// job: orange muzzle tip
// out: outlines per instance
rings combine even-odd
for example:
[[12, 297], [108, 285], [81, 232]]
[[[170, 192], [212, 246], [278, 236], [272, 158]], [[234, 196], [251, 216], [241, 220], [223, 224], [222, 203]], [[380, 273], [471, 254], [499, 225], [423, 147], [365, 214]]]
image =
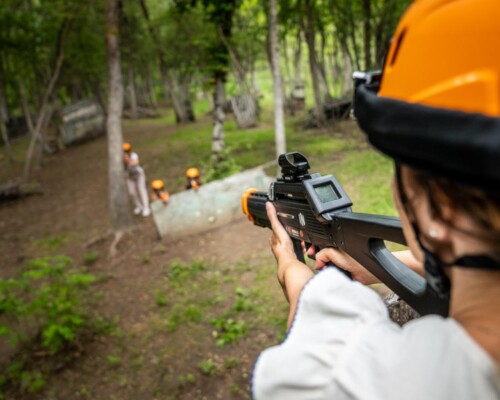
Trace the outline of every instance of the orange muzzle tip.
[[245, 191], [241, 198], [241, 205], [243, 213], [248, 217], [249, 221], [254, 222], [254, 218], [253, 217], [250, 213], [248, 209], [248, 199], [250, 195], [258, 191], [259, 190], [254, 188], [250, 188], [246, 190]]

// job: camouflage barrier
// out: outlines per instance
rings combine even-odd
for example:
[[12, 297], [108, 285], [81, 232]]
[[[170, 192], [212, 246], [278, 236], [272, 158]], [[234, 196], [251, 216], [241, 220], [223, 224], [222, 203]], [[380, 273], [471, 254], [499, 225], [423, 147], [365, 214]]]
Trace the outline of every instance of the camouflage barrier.
[[159, 236], [163, 239], [174, 240], [190, 235], [196, 234], [223, 226], [244, 216], [241, 210], [241, 196], [246, 189], [252, 187], [262, 190], [267, 190], [272, 179], [265, 174], [264, 167], [258, 167], [229, 177], [221, 180], [202, 185], [197, 191], [189, 190], [171, 195], [167, 206], [160, 201], [156, 201], [151, 205], [153, 216]]
[[105, 119], [103, 111], [101, 107], [97, 102], [90, 100], [84, 100], [65, 107], [61, 111], [61, 119], [59, 127], [60, 135], [62, 141], [64, 145], [68, 145], [81, 142], [98, 136], [105, 133]]

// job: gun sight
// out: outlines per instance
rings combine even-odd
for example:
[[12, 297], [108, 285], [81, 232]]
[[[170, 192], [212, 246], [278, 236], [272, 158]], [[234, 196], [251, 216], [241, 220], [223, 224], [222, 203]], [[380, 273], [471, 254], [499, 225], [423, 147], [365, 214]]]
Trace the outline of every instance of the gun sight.
[[310, 168], [309, 163], [306, 157], [300, 153], [296, 152], [286, 153], [279, 156], [278, 162], [281, 168], [282, 178], [285, 182], [301, 182], [308, 173]]

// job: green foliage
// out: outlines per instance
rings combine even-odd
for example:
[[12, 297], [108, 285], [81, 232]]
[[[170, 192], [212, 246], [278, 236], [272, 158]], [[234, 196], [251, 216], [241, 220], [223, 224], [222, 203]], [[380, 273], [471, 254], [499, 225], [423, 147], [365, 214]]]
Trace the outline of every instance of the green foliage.
[[97, 261], [99, 257], [99, 253], [98, 252], [90, 251], [89, 252], [85, 252], [83, 257], [84, 259], [84, 264], [88, 266], [95, 264]]
[[56, 256], [30, 260], [28, 267], [19, 278], [0, 282], [0, 313], [5, 316], [7, 322], [2, 325], [1, 330], [2, 335], [7, 336], [11, 344], [15, 345], [24, 336], [24, 324], [36, 321], [41, 333], [41, 345], [46, 348], [53, 354], [62, 348], [65, 344], [73, 342], [79, 332], [89, 321], [83, 309], [83, 295], [88, 287], [96, 278], [92, 275], [83, 273], [74, 268], [70, 268], [73, 260], [64, 256]]
[[118, 356], [112, 355], [108, 355], [106, 358], [107, 361], [109, 365], [114, 366], [116, 366], [120, 364], [121, 360], [122, 359]]
[[46, 381], [42, 373], [37, 370], [32, 371], [21, 371], [20, 378], [21, 388], [24, 392], [31, 393], [36, 393], [43, 389], [46, 385]]
[[253, 305], [251, 300], [246, 292], [242, 288], [238, 286], [235, 291], [236, 291], [237, 296], [235, 304], [234, 309], [236, 312], [245, 311], [249, 311], [253, 309]]
[[238, 365], [238, 361], [234, 358], [232, 357], [228, 357], [224, 362], [224, 367], [228, 370], [233, 369]]
[[211, 323], [216, 329], [213, 333], [213, 337], [215, 338], [217, 347], [221, 347], [235, 341], [246, 334], [248, 330], [246, 323], [242, 320], [236, 320], [230, 317], [230, 313], [225, 313], [222, 317], [218, 318], [212, 318]]
[[207, 360], [202, 360], [198, 365], [199, 368], [203, 374], [210, 376], [214, 374], [216, 370], [216, 366], [213, 360], [211, 359], [205, 359]]
[[195, 384], [196, 380], [194, 375], [192, 373], [188, 373], [186, 374], [182, 374], [178, 375], [177, 379], [180, 385], [182, 386], [186, 384], [190, 384], [191, 385]]
[[171, 263], [169, 270], [167, 274], [170, 285], [175, 286], [180, 286], [188, 280], [196, 276], [205, 270], [206, 268], [204, 261], [198, 260], [193, 262], [190, 264], [184, 264], [178, 261], [175, 261]]
[[219, 161], [213, 162], [204, 168], [205, 172], [204, 177], [205, 181], [208, 182], [225, 178], [241, 171], [241, 166], [237, 162], [235, 158], [231, 154], [231, 150], [227, 148], [218, 154]]
[[48, 236], [40, 239], [35, 240], [33, 243], [35, 248], [48, 252], [59, 250], [63, 244], [67, 242], [71, 235], [67, 233], [63, 233], [61, 234], [52, 236]]
[[155, 297], [156, 305], [159, 307], [164, 307], [168, 304], [168, 300], [166, 295], [164, 291], [162, 290], [156, 290], [155, 293]]

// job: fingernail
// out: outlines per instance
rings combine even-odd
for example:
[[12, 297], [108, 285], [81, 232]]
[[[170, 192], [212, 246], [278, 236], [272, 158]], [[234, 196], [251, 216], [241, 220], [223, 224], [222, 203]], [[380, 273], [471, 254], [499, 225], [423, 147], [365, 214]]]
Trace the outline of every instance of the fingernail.
[[270, 204], [270, 202], [266, 202], [266, 209], [269, 209], [270, 207], [271, 202]]

